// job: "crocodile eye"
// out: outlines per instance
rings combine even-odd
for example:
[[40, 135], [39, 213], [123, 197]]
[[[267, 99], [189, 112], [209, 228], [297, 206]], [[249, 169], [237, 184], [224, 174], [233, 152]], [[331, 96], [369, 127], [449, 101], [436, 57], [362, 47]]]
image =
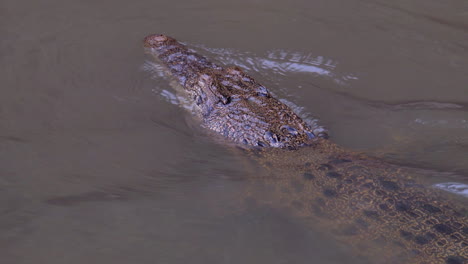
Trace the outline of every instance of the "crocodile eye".
[[198, 105], [200, 105], [204, 102], [203, 101], [202, 97], [198, 95], [199, 96], [195, 96], [194, 101], [195, 99], [195, 103]]
[[268, 92], [266, 88], [262, 86], [258, 86], [256, 90], [257, 94], [260, 96], [268, 97], [269, 96]]
[[268, 146], [265, 142], [259, 141], [257, 143], [258, 146], [263, 147], [267, 147]]
[[229, 104], [232, 100], [231, 101], [231, 97], [228, 97], [222, 96], [220, 99], [223, 104], [225, 105]]
[[277, 135], [271, 132], [272, 131], [267, 131], [265, 134], [264, 138], [272, 144], [274, 145], [274, 144], [278, 143], [279, 140]]

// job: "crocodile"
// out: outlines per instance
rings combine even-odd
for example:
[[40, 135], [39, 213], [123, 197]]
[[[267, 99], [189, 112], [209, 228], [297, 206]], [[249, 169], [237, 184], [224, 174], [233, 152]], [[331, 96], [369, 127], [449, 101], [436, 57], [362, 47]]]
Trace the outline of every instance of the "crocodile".
[[466, 263], [468, 259], [468, 217], [466, 205], [440, 190], [428, 187], [422, 182], [421, 177], [426, 171], [391, 164], [379, 159], [344, 149], [331, 141], [323, 130], [308, 124], [289, 107], [277, 99], [264, 87], [238, 67], [223, 67], [210, 61], [169, 36], [156, 34], [147, 36], [144, 40], [145, 50], [159, 61], [181, 86], [194, 106], [195, 114], [201, 121], [201, 126], [232, 143], [268, 172], [273, 177], [251, 180], [267, 187], [268, 192], [256, 195], [252, 192], [246, 192], [246, 200], [260, 201], [268, 199], [277, 206], [287, 208], [310, 225], [328, 231], [333, 238], [356, 251], [356, 255], [369, 259], [370, 263], [436, 263], [459, 264]]

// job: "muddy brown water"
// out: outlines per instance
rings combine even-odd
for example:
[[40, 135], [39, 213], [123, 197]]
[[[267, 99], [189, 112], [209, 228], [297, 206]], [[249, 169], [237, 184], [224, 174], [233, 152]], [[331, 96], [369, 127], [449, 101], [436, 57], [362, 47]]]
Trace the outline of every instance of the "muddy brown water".
[[328, 1], [168, 1], [160, 0], [131, 2], [125, 1], [20, 1], [2, 0], [0, 11], [0, 263], [336, 263], [362, 263], [326, 237], [326, 232], [301, 225], [300, 221], [274, 207], [249, 206], [239, 210], [239, 196], [253, 172], [242, 167], [242, 159], [194, 128], [187, 113], [173, 102], [173, 91], [169, 83], [147, 68], [151, 59], [143, 55], [142, 38], [151, 33], [162, 33], [174, 36], [218, 63], [239, 65], [307, 119], [329, 128], [331, 139], [341, 145], [403, 164], [438, 171], [426, 179], [431, 183], [450, 182], [468, 183], [468, 2], [463, 0], [437, 1], [433, 0], [389, 1], [376, 0]]

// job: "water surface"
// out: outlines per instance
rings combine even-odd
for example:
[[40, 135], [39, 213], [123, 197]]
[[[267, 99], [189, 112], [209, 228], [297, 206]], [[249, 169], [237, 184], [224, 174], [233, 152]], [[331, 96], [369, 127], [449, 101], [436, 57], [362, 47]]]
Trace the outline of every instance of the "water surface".
[[194, 126], [186, 112], [171, 100], [173, 90], [168, 81], [147, 69], [150, 59], [143, 54], [142, 38], [150, 33], [163, 33], [173, 36], [221, 65], [239, 65], [310, 122], [316, 122], [328, 129], [332, 140], [351, 149], [362, 151], [399, 163], [437, 171], [426, 179], [432, 183], [455, 182], [468, 183], [468, 43], [468, 2], [461, 0], [442, 1], [389, 1], [371, 0], [335, 1], [188, 1], [60, 1], [56, 0], [26, 1], [3, 0], [0, 7], [0, 163], [0, 260], [7, 263], [312, 263], [362, 263], [326, 237], [326, 232], [307, 227], [278, 208], [241, 205], [241, 194], [250, 178], [263, 172], [245, 168], [245, 160], [209, 138]]

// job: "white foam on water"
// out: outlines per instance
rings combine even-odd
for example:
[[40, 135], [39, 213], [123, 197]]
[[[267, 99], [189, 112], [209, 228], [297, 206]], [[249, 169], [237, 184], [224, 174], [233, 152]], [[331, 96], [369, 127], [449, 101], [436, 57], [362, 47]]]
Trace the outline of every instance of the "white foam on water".
[[297, 114], [308, 124], [313, 128], [313, 132], [316, 134], [322, 133], [326, 133], [329, 131], [324, 127], [320, 125], [319, 124], [319, 120], [316, 118], [310, 113], [306, 111], [304, 107], [299, 106], [292, 102], [286, 99], [279, 99], [279, 101], [280, 101], [288, 106]]
[[151, 61], [145, 61], [141, 67], [141, 70], [148, 72], [152, 75], [150, 76], [155, 79], [158, 78], [166, 77], [166, 75], [165, 71], [167, 71], [164, 66], [159, 63]]
[[468, 120], [466, 119], [437, 119], [421, 118], [417, 118], [413, 120], [415, 124], [420, 125], [432, 127], [456, 128], [464, 128], [462, 129], [468, 128]]
[[231, 49], [223, 49], [209, 48], [199, 45], [198, 47], [217, 56], [214, 56], [225, 65], [233, 64], [245, 69], [260, 72], [263, 70], [268, 70], [273, 72], [276, 74], [285, 76], [291, 73], [311, 73], [329, 78], [342, 85], [346, 85], [348, 82], [360, 79], [356, 75], [349, 73], [344, 74], [340, 73], [336, 70], [338, 66], [338, 62], [321, 56], [315, 56], [311, 54], [296, 51], [276, 50], [271, 50], [259, 55], [248, 52], [243, 52]]
[[453, 193], [459, 195], [463, 196], [467, 198], [468, 198], [468, 184], [459, 183], [455, 182], [448, 182], [446, 183], [442, 183], [434, 184], [433, 186], [439, 189]]
[[[176, 95], [175, 93], [169, 91], [164, 89], [160, 93], [160, 95], [166, 99], [166, 100], [172, 104], [176, 105], [180, 105], [179, 99]], [[153, 92], [158, 92], [155, 90], [153, 90]]]

